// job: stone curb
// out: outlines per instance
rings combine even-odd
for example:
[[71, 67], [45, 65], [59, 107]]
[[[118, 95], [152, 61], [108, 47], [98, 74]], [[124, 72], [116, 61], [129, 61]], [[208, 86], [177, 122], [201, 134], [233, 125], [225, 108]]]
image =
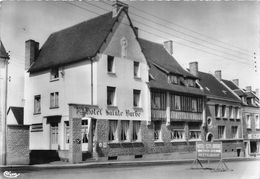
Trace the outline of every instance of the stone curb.
[[[59, 169], [65, 169], [86, 168], [96, 168], [107, 167], [105, 168], [112, 167], [128, 167], [149, 166], [163, 165], [176, 164], [188, 164], [192, 165], [193, 160], [195, 159], [185, 159], [181, 160], [163, 160], [143, 161], [127, 161], [107, 162], [93, 162], [89, 163], [71, 164], [47, 164], [27, 165], [14, 165], [0, 166], [0, 170], [5, 170], [3, 171], [10, 170], [30, 170]], [[245, 161], [251, 161], [260, 160], [260, 158], [224, 158], [222, 159], [226, 162]], [[218, 160], [214, 160], [210, 163], [217, 162], [218, 162]], [[206, 162], [208, 160], [202, 160], [202, 162]]]

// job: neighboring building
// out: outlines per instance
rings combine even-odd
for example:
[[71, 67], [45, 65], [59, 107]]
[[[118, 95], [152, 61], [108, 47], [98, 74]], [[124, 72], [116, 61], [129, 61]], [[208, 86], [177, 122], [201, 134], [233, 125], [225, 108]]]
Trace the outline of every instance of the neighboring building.
[[[113, 6], [113, 12], [108, 13], [52, 34], [39, 50], [39, 43], [32, 40], [26, 41], [26, 53], [25, 71], [29, 71], [25, 75], [25, 99], [24, 124], [30, 124], [30, 150], [43, 154], [50, 156], [47, 152], [58, 152], [59, 158], [68, 159], [74, 163], [82, 161], [82, 153], [87, 157], [90, 155], [99, 160], [139, 158], [152, 154], [175, 152], [177, 157], [182, 153], [195, 151], [195, 141], [203, 139], [201, 131], [204, 117], [204, 94], [197, 84], [197, 77], [184, 70], [170, 54], [166, 51], [162, 45], [138, 38], [138, 29], [134, 27], [128, 15], [128, 5], [117, 1]], [[165, 47], [168, 51], [173, 49], [171, 42], [166, 42]]]
[[221, 71], [216, 71], [214, 77], [212, 74], [201, 72], [197, 72], [199, 79], [200, 77], [199, 84], [202, 86], [207, 97], [206, 116], [207, 116], [206, 121], [207, 126], [206, 129], [206, 141], [221, 141], [223, 146], [223, 156], [241, 156], [240, 154], [242, 151], [243, 146], [242, 129], [241, 122], [242, 118], [241, 113], [241, 107], [240, 98], [235, 95], [221, 80]]
[[240, 89], [239, 86], [239, 81], [240, 80], [236, 79], [232, 81], [234, 82], [227, 80], [223, 80], [224, 83], [231, 89], [241, 98], [242, 104], [242, 115], [243, 133], [245, 156], [260, 154], [260, 106], [258, 92], [259, 94], [258, 88], [255, 93], [252, 89], [251, 86], [246, 87], [246, 90]]
[[0, 42], [0, 164], [5, 164], [6, 162], [6, 156], [5, 158], [6, 152], [6, 121], [7, 103], [7, 83], [8, 65], [9, 56], [7, 53], [3, 45], [1, 39]]

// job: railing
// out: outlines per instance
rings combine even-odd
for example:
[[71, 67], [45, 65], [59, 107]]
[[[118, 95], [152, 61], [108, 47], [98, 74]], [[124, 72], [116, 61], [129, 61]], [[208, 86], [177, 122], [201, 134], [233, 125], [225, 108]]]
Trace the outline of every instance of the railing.
[[162, 110], [152, 109], [151, 112], [151, 116], [152, 120], [166, 120], [166, 110]]
[[170, 114], [170, 119], [173, 120], [201, 120], [201, 122], [203, 118], [202, 113], [197, 113], [187, 112], [175, 111], [171, 111]]

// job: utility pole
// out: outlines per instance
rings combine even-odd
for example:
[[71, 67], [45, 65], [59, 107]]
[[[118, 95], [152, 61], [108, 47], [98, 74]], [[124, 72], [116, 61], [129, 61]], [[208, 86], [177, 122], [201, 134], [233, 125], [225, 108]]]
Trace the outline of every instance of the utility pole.
[[0, 106], [0, 110], [2, 109], [4, 111], [0, 111], [1, 129], [2, 143], [0, 154], [2, 158], [1, 164], [4, 165], [6, 165], [6, 157], [7, 151], [6, 140], [7, 126], [6, 128], [7, 120], [7, 105], [8, 79], [8, 64], [9, 56], [6, 52], [1, 40], [0, 41], [0, 76], [2, 76], [4, 77], [0, 79], [0, 93], [2, 93], [0, 96], [0, 102], [2, 103], [3, 107]]

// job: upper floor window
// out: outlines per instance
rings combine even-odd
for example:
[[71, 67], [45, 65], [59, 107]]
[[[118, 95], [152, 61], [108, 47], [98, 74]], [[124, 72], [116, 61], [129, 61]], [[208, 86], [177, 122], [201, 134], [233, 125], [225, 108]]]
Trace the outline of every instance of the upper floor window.
[[114, 87], [107, 87], [107, 105], [109, 105], [114, 106], [115, 104], [115, 94], [116, 88]]
[[141, 91], [139, 90], [133, 90], [133, 106], [136, 107], [140, 107], [141, 106], [140, 103], [140, 97]]
[[38, 114], [41, 113], [41, 96], [40, 95], [36, 95], [35, 97], [34, 95], [34, 114]]
[[225, 139], [225, 126], [218, 126], [218, 139]]
[[50, 108], [55, 108], [59, 107], [59, 93], [57, 92], [52, 92], [54, 93], [50, 93]]
[[234, 117], [234, 110], [232, 106], [230, 106], [229, 109], [229, 118], [233, 119]]
[[115, 64], [114, 66], [114, 57], [109, 55], [107, 57], [107, 72], [111, 73], [115, 73], [115, 69], [114, 68]]
[[178, 84], [178, 77], [174, 75], [169, 75], [168, 78], [168, 82], [172, 84]]
[[166, 93], [164, 92], [152, 92], [151, 95], [151, 105], [152, 109], [159, 109], [163, 110], [166, 109]]
[[140, 72], [139, 67], [140, 69], [140, 64], [141, 63], [134, 61], [134, 77], [139, 78], [140, 76]]
[[240, 118], [240, 111], [238, 107], [236, 107], [235, 110], [235, 118], [238, 119]]
[[256, 115], [255, 118], [255, 127], [256, 129], [260, 129], [260, 122], [259, 115]]
[[246, 115], [246, 122], [247, 128], [251, 128], [251, 116], [250, 115]]
[[232, 139], [233, 138], [238, 138], [238, 127], [236, 126], [231, 126]]
[[221, 106], [217, 104], [215, 106], [215, 116], [216, 118], [220, 118], [221, 114]]
[[192, 112], [197, 112], [197, 100], [196, 99], [192, 99]]
[[225, 118], [227, 117], [227, 108], [224, 104], [222, 107], [222, 117]]
[[195, 87], [195, 80], [190, 79], [186, 79], [187, 86], [191, 87]]
[[50, 80], [54, 80], [59, 79], [59, 69], [57, 68], [53, 68], [52, 70], [51, 68], [51, 72], [50, 75], [51, 73]]
[[175, 95], [174, 101], [174, 105], [176, 110], [180, 110], [181, 108], [181, 103], [180, 96]]

